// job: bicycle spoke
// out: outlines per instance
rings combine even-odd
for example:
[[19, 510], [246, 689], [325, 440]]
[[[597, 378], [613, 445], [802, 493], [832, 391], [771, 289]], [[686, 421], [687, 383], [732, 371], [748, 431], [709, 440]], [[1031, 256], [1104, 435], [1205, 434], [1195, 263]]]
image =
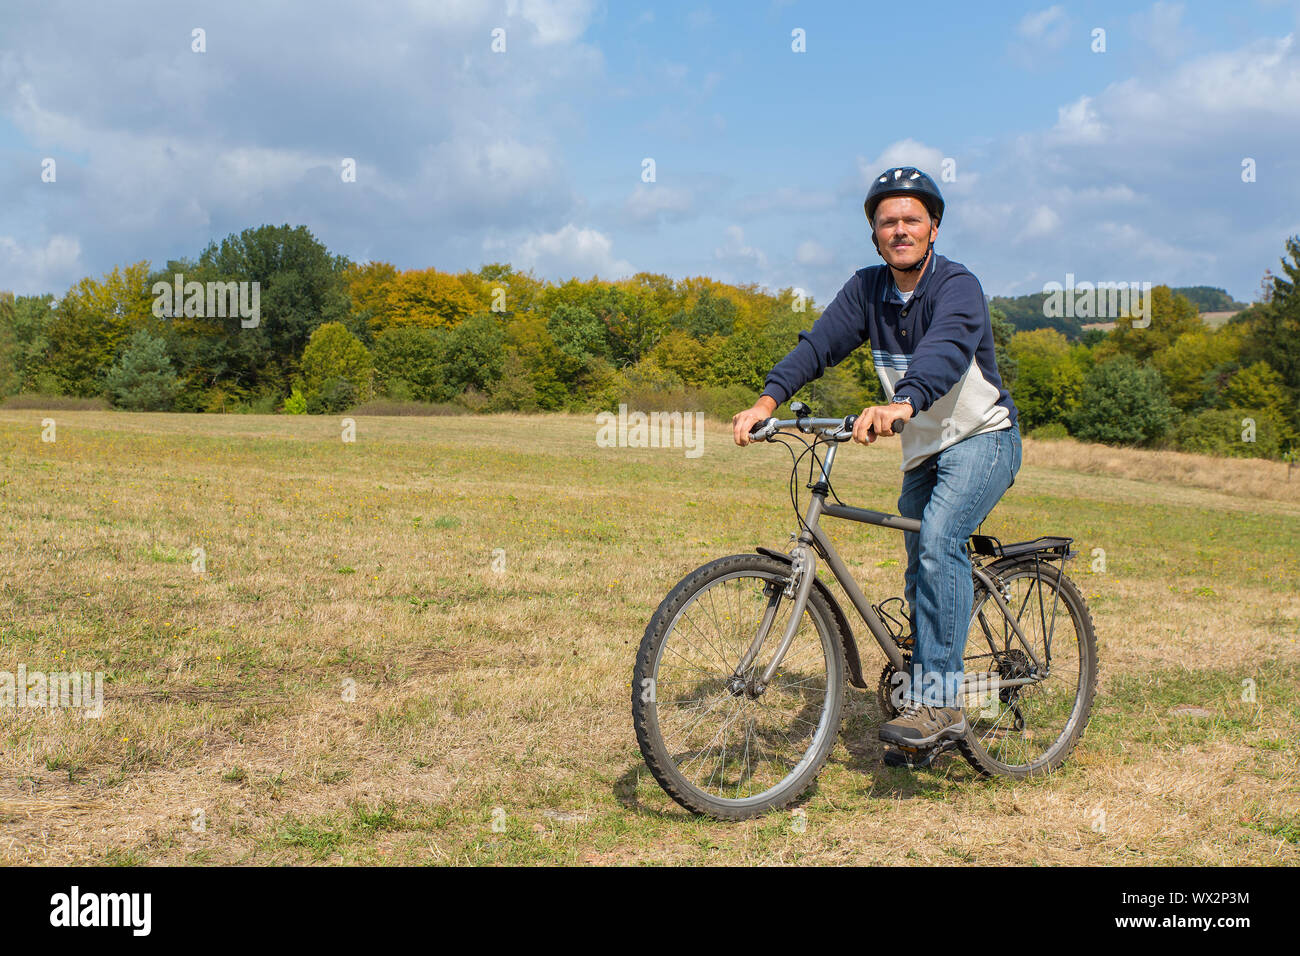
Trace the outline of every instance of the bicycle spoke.
[[[1062, 606], [1060, 586], [1045, 568], [1030, 566], [1003, 579], [1008, 591], [1006, 602], [1033, 653], [1029, 654], [993, 596], [981, 590], [967, 641], [971, 653], [962, 660], [965, 670], [1021, 679], [1030, 676], [1035, 656], [1042, 667], [1050, 667], [1050, 674], [1028, 683], [996, 690], [997, 712], [988, 717], [972, 714], [973, 735], [980, 750], [999, 765], [1011, 768], [1030, 768], [1045, 765], [1069, 732], [1081, 692], [1082, 660], [1078, 622], [1069, 607], [1060, 619], [1069, 623], [1064, 638], [1056, 634], [1058, 623], [1057, 607]], [[981, 704], [989, 699], [986, 692], [979, 696]], [[1050, 602], [1044, 590], [1052, 591]], [[1021, 726], [1015, 727], [1017, 712]]]

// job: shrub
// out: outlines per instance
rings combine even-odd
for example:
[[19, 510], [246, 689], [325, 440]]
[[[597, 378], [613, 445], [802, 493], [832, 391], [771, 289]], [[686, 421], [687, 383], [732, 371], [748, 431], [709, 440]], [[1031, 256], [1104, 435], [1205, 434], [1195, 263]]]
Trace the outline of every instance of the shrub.
[[447, 334], [445, 330], [413, 327], [394, 327], [376, 335], [374, 357], [376, 383], [383, 392], [393, 398], [401, 400], [446, 401], [452, 397], [454, 390], [445, 381], [444, 367], [447, 354]]
[[28, 410], [108, 410], [111, 406], [102, 398], [85, 398], [55, 394], [23, 393], [6, 398], [0, 406], [7, 409]]
[[[328, 322], [314, 330], [302, 354], [301, 369], [303, 388], [310, 406], [314, 398], [318, 405], [330, 406], [329, 411], [339, 410], [332, 407], [341, 399], [342, 382], [346, 381], [351, 390], [352, 401], [370, 398], [374, 373], [372, 357], [363, 344], [341, 322]], [[328, 387], [333, 390], [328, 398], [319, 394]]]
[[470, 386], [455, 398], [455, 403], [461, 405], [472, 413], [477, 414], [483, 412], [489, 404], [489, 397], [477, 388]]
[[[1171, 433], [1172, 442], [1179, 450], [1237, 458], [1280, 458], [1283, 451], [1281, 437], [1285, 431], [1286, 421], [1273, 409], [1244, 409], [1234, 408], [1205, 410], [1182, 421]], [[1249, 420], [1254, 422], [1253, 441], [1248, 428]]]
[[1034, 429], [1030, 432], [1028, 437], [1036, 439], [1056, 440], [1063, 439], [1070, 437], [1067, 429], [1064, 424], [1057, 422], [1051, 423]]
[[506, 349], [501, 377], [491, 386], [488, 411], [536, 411], [539, 407], [537, 390], [517, 349], [511, 347]]
[[440, 416], [469, 414], [469, 410], [460, 405], [449, 403], [433, 403], [402, 401], [374, 400], [358, 405], [351, 409], [353, 415], [388, 416]]
[[358, 388], [349, 378], [333, 377], [322, 382], [319, 387], [307, 395], [306, 408], [308, 414], [335, 414], [346, 410], [358, 402]]
[[285, 399], [282, 409], [284, 413], [299, 415], [307, 413], [307, 402], [300, 389], [295, 387], [289, 397]]
[[105, 378], [108, 395], [115, 406], [133, 411], [164, 411], [171, 408], [179, 389], [178, 381], [167, 354], [165, 342], [142, 329], [133, 334]]
[[1113, 444], [1148, 444], [1163, 436], [1172, 424], [1176, 411], [1170, 401], [1159, 373], [1150, 366], [1139, 366], [1133, 356], [1122, 354], [1091, 369], [1085, 377], [1079, 403], [1067, 419], [1070, 433], [1079, 439]]

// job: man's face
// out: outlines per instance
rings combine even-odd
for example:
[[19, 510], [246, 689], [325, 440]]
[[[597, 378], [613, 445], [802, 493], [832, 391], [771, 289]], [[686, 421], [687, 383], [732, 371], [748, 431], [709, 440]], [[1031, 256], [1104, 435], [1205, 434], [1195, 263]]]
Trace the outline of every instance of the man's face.
[[937, 234], [937, 227], [932, 220], [926, 207], [918, 198], [908, 196], [886, 198], [876, 207], [873, 228], [880, 252], [890, 266], [901, 269], [913, 266], [926, 255], [928, 244], [934, 241]]

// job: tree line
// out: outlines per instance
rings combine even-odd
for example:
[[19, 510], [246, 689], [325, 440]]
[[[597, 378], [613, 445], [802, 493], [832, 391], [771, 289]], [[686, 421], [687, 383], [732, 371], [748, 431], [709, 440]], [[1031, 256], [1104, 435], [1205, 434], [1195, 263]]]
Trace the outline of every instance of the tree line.
[[[792, 287], [778, 291], [642, 272], [625, 280], [548, 282], [498, 262], [461, 274], [356, 261], [332, 253], [304, 227], [264, 225], [210, 244], [196, 258], [169, 261], [162, 269], [140, 261], [76, 283], [61, 297], [0, 295], [0, 395], [100, 397], [119, 408], [138, 411], [334, 413], [383, 401], [482, 411], [598, 411], [629, 407], [700, 410], [723, 419], [754, 401], [770, 371], [821, 311]], [[1020, 300], [991, 300], [999, 369], [1020, 411], [1022, 432], [1252, 457], [1281, 457], [1296, 447], [1300, 426], [1300, 236], [1287, 240], [1282, 275], [1270, 278], [1262, 298], [1216, 330], [1204, 326], [1197, 305], [1231, 303], [1220, 290], [1153, 288], [1148, 327], [1121, 315], [1111, 332], [1056, 327], [1039, 313], [1036, 326]], [[845, 413], [885, 399], [867, 349], [861, 349], [795, 396], [828, 415]], [[213, 316], [201, 296], [160, 296], [157, 290], [233, 282], [257, 282], [261, 317], [251, 321], [231, 308]], [[1017, 309], [1014, 323], [1002, 309], [1008, 303]]]

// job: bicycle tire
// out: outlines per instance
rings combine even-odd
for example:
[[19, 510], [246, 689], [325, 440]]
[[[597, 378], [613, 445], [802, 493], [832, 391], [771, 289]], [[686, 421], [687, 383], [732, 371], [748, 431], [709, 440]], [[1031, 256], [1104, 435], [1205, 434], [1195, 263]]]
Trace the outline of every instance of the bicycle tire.
[[[1099, 666], [1095, 631], [1090, 610], [1080, 589], [1051, 562], [1018, 561], [991, 566], [988, 570], [999, 576], [1013, 596], [1008, 603], [1038, 656], [1045, 652], [1044, 634], [1053, 632], [1051, 676], [1025, 688], [1006, 689], [985, 696], [980, 711], [971, 710], [972, 697], [967, 697], [968, 732], [957, 744], [966, 760], [982, 775], [1019, 779], [1053, 772], [1069, 757], [1086, 730], [1095, 697]], [[1020, 674], [1027, 657], [996, 602], [982, 582], [976, 589], [963, 666], [967, 672], [980, 669], [974, 662], [994, 658], [997, 669]], [[1052, 680], [1059, 680], [1062, 668], [1076, 673], [1071, 710], [1059, 719], [1061, 703]], [[1043, 624], [1052, 595], [1058, 595], [1073, 633], [1060, 630], [1061, 616], [1058, 607], [1055, 623]], [[1031, 760], [1008, 760], [1035, 751], [1034, 734], [1044, 732], [1052, 736], [1051, 743]], [[1004, 650], [1015, 650], [1016, 654], [995, 655], [979, 617], [983, 609], [985, 622], [994, 630], [994, 646], [1006, 637]], [[1035, 582], [1042, 605], [1032, 600]], [[1022, 604], [1019, 583], [1028, 584]], [[1014, 727], [1017, 713], [1023, 727]]]
[[[838, 736], [844, 700], [846, 668], [841, 633], [832, 609], [816, 588], [812, 588], [795, 640], [765, 693], [753, 699], [725, 686], [756, 630], [762, 614], [748, 621], [748, 608], [760, 606], [749, 593], [750, 585], [719, 591], [729, 581], [749, 581], [753, 588], [785, 587], [791, 578], [791, 565], [755, 553], [719, 558], [687, 574], [664, 598], [648, 624], [639, 649], [633, 675], [632, 711], [637, 741], [648, 768], [668, 795], [689, 811], [723, 820], [743, 820], [792, 805], [811, 789]], [[703, 713], [697, 724], [716, 708], [726, 708], [728, 723], [746, 709], [744, 761], [734, 773], [727, 765], [727, 733], [724, 729], [720, 765], [704, 782], [682, 770], [702, 758], [674, 746], [681, 733], [678, 724], [690, 718], [690, 704]], [[703, 611], [706, 594], [729, 599], [734, 592], [735, 626], [730, 633], [720, 626], [717, 645], [695, 657], [685, 650], [695, 632], [679, 624], [698, 623], [690, 613], [693, 607]], [[774, 734], [754, 732], [756, 715], [781, 720], [779, 709], [797, 707], [802, 715], [810, 704], [798, 704], [800, 698], [817, 706], [816, 720], [793, 718], [808, 727], [775, 732], [791, 745], [787, 758], [763, 761], [779, 744]], [[685, 692], [702, 696], [675, 700], [663, 692], [666, 653], [670, 647], [706, 674], [687, 682], [700, 686]], [[794, 598], [782, 597], [777, 602], [777, 615], [758, 658], [747, 672], [750, 676], [762, 670], [779, 641]], [[741, 794], [748, 779], [761, 791]], [[726, 796], [733, 774], [736, 780], [736, 796]], [[765, 611], [770, 594], [759, 590]], [[717, 599], [709, 597], [715, 620]], [[824, 666], [824, 676], [810, 673]], [[688, 742], [695, 723], [686, 729]], [[763, 783], [780, 774], [770, 786]], [[716, 658], [708, 667], [699, 666]]]

